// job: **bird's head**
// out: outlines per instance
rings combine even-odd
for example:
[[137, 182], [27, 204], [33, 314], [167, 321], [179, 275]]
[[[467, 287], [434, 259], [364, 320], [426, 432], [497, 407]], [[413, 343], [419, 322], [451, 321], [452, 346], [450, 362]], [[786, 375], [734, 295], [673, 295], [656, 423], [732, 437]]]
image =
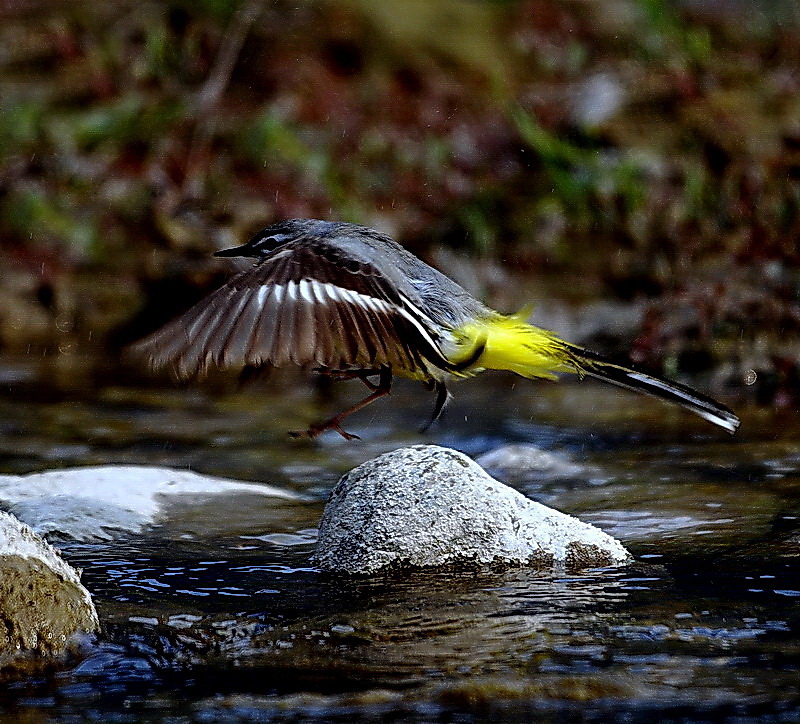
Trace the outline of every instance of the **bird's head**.
[[313, 219], [290, 219], [273, 224], [258, 232], [243, 245], [215, 252], [214, 256], [221, 257], [246, 257], [261, 258], [268, 255], [277, 248], [291, 241], [303, 236], [311, 235], [324, 236], [329, 229], [335, 225], [331, 222]]

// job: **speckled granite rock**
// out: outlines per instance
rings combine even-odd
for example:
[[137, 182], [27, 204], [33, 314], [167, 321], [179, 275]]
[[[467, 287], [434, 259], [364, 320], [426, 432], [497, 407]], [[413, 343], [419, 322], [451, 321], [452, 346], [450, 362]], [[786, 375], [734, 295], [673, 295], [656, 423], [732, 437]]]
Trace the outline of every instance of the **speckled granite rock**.
[[30, 527], [5, 512], [0, 512], [0, 668], [15, 662], [22, 656], [31, 655], [39, 659], [56, 656], [64, 651], [73, 635], [79, 632], [93, 632], [99, 627], [97, 614], [89, 593], [81, 583], [78, 572], [64, 561], [56, 550], [32, 531]]
[[631, 558], [620, 543], [597, 528], [535, 502], [490, 477], [479, 465], [463, 454], [447, 448], [420, 445], [393, 451], [367, 462], [342, 477], [332, 493], [321, 520], [315, 561], [323, 570], [364, 575], [389, 567], [429, 567], [453, 564], [516, 565], [550, 569], [556, 567], [571, 569], [622, 564]]

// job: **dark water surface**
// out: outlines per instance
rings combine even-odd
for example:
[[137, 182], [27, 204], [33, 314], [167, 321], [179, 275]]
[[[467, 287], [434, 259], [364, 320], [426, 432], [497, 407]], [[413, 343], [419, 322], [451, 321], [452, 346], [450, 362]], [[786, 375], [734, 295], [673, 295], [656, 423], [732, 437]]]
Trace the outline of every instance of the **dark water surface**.
[[[800, 425], [793, 415], [744, 408], [741, 432], [734, 437], [657, 403], [592, 383], [540, 384], [489, 375], [456, 388], [457, 399], [445, 420], [425, 436], [416, 432], [434, 401], [417, 386], [400, 384], [392, 397], [357, 415], [347, 428], [364, 438], [351, 444], [332, 434], [312, 443], [291, 441], [285, 433], [350, 403], [361, 391], [347, 382], [328, 399], [298, 377], [279, 377], [238, 391], [222, 380], [190, 388], [143, 388], [123, 371], [98, 370], [92, 361], [5, 360], [0, 366], [0, 473], [20, 473], [86, 464], [157, 464], [276, 485], [304, 494], [301, 501], [238, 497], [172, 501], [155, 527], [98, 542], [62, 541], [63, 556], [80, 569], [97, 605], [104, 631], [66, 663], [33, 679], [2, 683], [0, 710], [9, 721], [482, 721], [489, 719], [576, 721], [800, 721]], [[311, 563], [316, 526], [328, 492], [343, 471], [384, 451], [423, 441], [446, 445], [476, 456], [508, 443], [534, 444], [564, 464], [544, 471], [491, 471], [537, 501], [577, 515], [623, 540], [637, 560], [628, 568], [543, 576], [523, 571], [424, 573], [354, 580], [324, 576]]]

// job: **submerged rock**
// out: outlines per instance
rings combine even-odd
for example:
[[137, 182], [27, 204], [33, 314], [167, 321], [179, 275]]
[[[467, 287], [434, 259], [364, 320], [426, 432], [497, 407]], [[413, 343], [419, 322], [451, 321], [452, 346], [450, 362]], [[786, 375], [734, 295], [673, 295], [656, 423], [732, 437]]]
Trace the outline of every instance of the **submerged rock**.
[[315, 561], [323, 570], [365, 575], [389, 567], [405, 566], [426, 567], [454, 564], [517, 565], [542, 568], [563, 567], [571, 569], [620, 564], [631, 560], [627, 551], [619, 542], [592, 526], [526, 498], [517, 491], [491, 478], [476, 462], [456, 451], [442, 447], [420, 445], [393, 451], [365, 463], [343, 476], [333, 491], [321, 521]]
[[482, 467], [505, 476], [520, 478], [524, 477], [551, 478], [575, 477], [585, 474], [585, 469], [572, 461], [565, 455], [561, 453], [547, 451], [534, 445], [522, 444], [510, 444], [499, 447], [476, 458], [476, 462]]
[[56, 550], [32, 531], [30, 527], [9, 514], [0, 511], [0, 667], [19, 663], [20, 657], [34, 655], [39, 660], [59, 655], [67, 648], [72, 637], [80, 632], [93, 632], [99, 628], [98, 617], [89, 593], [81, 583], [78, 572], [64, 561]]
[[189, 471], [147, 466], [121, 466], [107, 465], [46, 471], [27, 475], [0, 475], [0, 503], [42, 535], [85, 541], [111, 538], [122, 532], [137, 532], [156, 522], [162, 514], [165, 501], [180, 496], [206, 497], [215, 495], [241, 493], [295, 500], [302, 497], [291, 491], [264, 484], [239, 481], [203, 475]]

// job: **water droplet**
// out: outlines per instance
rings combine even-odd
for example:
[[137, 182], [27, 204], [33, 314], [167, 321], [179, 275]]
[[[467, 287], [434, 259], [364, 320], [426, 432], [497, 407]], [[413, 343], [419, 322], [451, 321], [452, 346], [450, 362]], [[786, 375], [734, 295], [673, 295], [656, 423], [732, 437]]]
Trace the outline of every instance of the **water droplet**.
[[63, 333], [67, 333], [72, 331], [74, 327], [74, 321], [70, 315], [64, 314], [59, 314], [55, 320], [55, 325], [58, 331]]
[[755, 370], [751, 368], [745, 372], [744, 377], [744, 383], [749, 386], [754, 384], [757, 379], [757, 374]]

